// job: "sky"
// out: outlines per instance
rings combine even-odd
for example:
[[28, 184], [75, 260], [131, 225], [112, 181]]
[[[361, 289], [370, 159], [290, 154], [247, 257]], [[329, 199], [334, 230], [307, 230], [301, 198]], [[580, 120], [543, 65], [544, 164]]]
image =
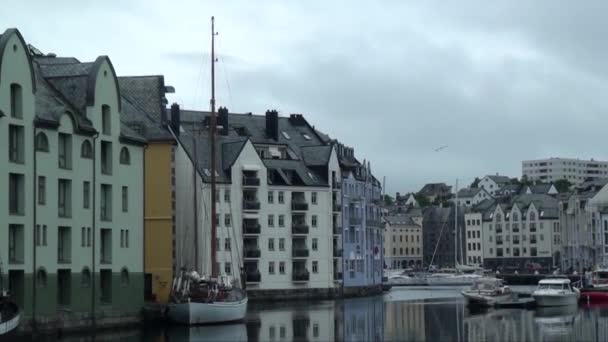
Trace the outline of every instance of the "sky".
[[0, 11], [0, 24], [19, 29], [27, 42], [42, 51], [92, 62], [98, 55], [109, 55], [119, 76], [161, 74], [177, 90], [168, 99], [188, 109], [208, 109], [210, 90], [210, 16], [216, 17], [216, 95], [218, 105], [227, 106], [231, 112], [263, 113], [269, 109], [277, 109], [281, 115], [301, 112], [313, 126], [355, 149], [357, 159], [371, 161], [373, 173], [381, 180], [386, 176], [386, 193], [417, 191], [427, 182], [470, 184], [474, 177], [497, 173], [520, 177], [522, 160], [551, 157], [608, 159], [605, 141], [608, 118], [608, 25], [604, 22], [608, 7], [607, 1], [396, 1], [245, 1], [75, 0], [33, 1], [11, 1], [10, 10]]

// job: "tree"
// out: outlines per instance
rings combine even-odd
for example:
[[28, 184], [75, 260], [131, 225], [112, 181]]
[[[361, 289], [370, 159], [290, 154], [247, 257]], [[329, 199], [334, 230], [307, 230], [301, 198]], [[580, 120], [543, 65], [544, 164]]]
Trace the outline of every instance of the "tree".
[[430, 205], [431, 203], [428, 197], [425, 196], [421, 194], [415, 194], [414, 196], [420, 207], [426, 207]]
[[525, 186], [530, 185], [532, 185], [532, 181], [530, 181], [526, 175], [523, 175], [521, 179], [521, 184]]
[[478, 188], [478, 187], [480, 180], [478, 177], [475, 177], [474, 181], [471, 183], [470, 188]]
[[394, 200], [390, 195], [386, 195], [385, 193], [383, 200], [384, 204], [387, 206], [392, 206], [394, 202]]
[[565, 179], [560, 179], [554, 183], [554, 185], [558, 192], [560, 193], [569, 191], [572, 184], [569, 180]]

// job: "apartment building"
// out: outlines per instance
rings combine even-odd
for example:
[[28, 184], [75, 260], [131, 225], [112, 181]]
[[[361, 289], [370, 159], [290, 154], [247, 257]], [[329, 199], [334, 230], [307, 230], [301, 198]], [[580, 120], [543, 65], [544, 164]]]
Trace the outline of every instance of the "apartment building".
[[403, 215], [385, 216], [384, 243], [384, 256], [386, 268], [392, 269], [417, 268], [422, 267], [423, 251], [422, 222], [422, 215], [417, 216], [409, 214], [401, 214]]
[[[325, 145], [301, 114], [280, 118], [276, 111], [268, 111], [265, 115], [231, 114], [224, 108], [218, 109], [217, 159], [216, 170], [211, 170], [210, 143], [208, 123], [209, 112], [181, 111], [174, 107], [172, 113], [172, 130], [179, 133], [179, 146], [176, 155], [177, 210], [176, 261], [180, 267], [201, 270], [208, 275], [211, 270], [211, 219], [217, 220], [216, 257], [219, 272], [240, 277], [239, 270], [243, 270], [248, 292], [275, 290], [331, 289], [336, 286], [337, 275], [336, 265], [341, 266], [339, 228], [341, 204], [339, 195], [341, 174], [334, 145]], [[215, 172], [217, 183], [216, 216], [211, 218], [211, 172]]]
[[[454, 267], [457, 255], [459, 264], [467, 260], [464, 247], [465, 239], [464, 213], [463, 208], [458, 208], [458, 217], [457, 224], [459, 233], [456, 237], [455, 230], [456, 223], [455, 217], [456, 211], [454, 206], [449, 207], [431, 206], [424, 210], [423, 215], [422, 227], [423, 243], [423, 265], [426, 266], [432, 265], [440, 267]], [[454, 239], [458, 239], [457, 244]]]
[[522, 161], [522, 176], [530, 180], [539, 180], [545, 182], [554, 182], [561, 179], [567, 180], [574, 184], [578, 184], [590, 179], [595, 179], [608, 178], [608, 161], [600, 161], [592, 159], [588, 160], [568, 158], [550, 158], [546, 159], [526, 160]]
[[63, 322], [76, 318], [90, 323], [94, 316], [98, 324], [119, 315], [124, 322], [137, 321], [143, 302], [143, 161], [145, 138], [121, 123], [123, 111], [116, 74], [109, 58], [103, 55], [92, 62], [82, 63], [76, 59], [45, 55], [25, 42], [18, 30], [9, 28], [0, 37], [0, 135], [9, 140], [0, 151], [0, 188], [8, 191], [0, 200], [0, 256], [6, 283], [26, 316], [42, 324], [55, 324], [60, 311]]
[[[495, 201], [489, 205], [477, 209], [482, 218], [482, 244], [484, 266], [493, 269], [519, 270], [543, 268], [547, 271], [555, 267], [558, 263], [560, 247], [559, 238], [560, 234], [558, 202], [555, 198], [545, 195], [525, 194], [514, 197], [508, 201]], [[469, 215], [464, 219], [469, 218], [473, 221], [473, 216]]]

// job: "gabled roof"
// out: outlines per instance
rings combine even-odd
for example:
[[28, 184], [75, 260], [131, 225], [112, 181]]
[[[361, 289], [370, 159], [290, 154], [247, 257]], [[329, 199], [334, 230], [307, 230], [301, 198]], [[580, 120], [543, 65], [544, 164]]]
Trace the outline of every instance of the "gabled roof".
[[422, 189], [418, 192], [421, 194], [426, 195], [442, 195], [449, 194], [451, 191], [451, 186], [449, 186], [444, 183], [429, 183], [424, 185]]
[[521, 191], [521, 194], [527, 193], [528, 191], [533, 194], [548, 194], [550, 190], [554, 187], [552, 183], [544, 183], [542, 184], [538, 184], [534, 185], [524, 186]]
[[405, 215], [396, 215], [386, 216], [385, 215], [384, 220], [391, 225], [403, 225], [416, 226], [420, 227], [420, 225], [416, 223], [411, 215], [403, 214]]
[[508, 176], [494, 175], [488, 175], [485, 177], [487, 177], [494, 181], [497, 185], [501, 186], [501, 187], [510, 183], [511, 181], [511, 180]]
[[327, 165], [329, 161], [331, 154], [332, 146], [328, 145], [323, 146], [306, 146], [301, 149], [303, 159], [306, 165], [311, 166], [320, 166]]
[[476, 196], [479, 192], [484, 191], [482, 188], [463, 188], [458, 191], [458, 197], [461, 198], [471, 198]]

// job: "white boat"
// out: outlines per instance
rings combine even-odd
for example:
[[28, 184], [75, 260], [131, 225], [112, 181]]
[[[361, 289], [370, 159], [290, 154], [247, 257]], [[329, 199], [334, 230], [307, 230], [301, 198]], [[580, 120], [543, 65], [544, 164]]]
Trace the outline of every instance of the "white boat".
[[194, 325], [199, 324], [210, 324], [242, 321], [246, 316], [248, 298], [245, 292], [239, 288], [233, 287], [231, 281], [228, 277], [224, 276], [217, 279], [206, 279], [193, 272], [182, 272], [182, 275], [176, 278], [174, 282], [173, 295], [173, 301], [168, 307], [167, 315], [171, 321], [182, 324]]
[[541, 307], [554, 306], [577, 305], [580, 295], [579, 290], [571, 286], [570, 280], [566, 278], [547, 278], [540, 281], [537, 289], [532, 293], [532, 297], [535, 299], [537, 306]]
[[387, 283], [394, 286], [400, 286], [398, 285], [407, 286], [421, 286], [428, 285], [425, 277], [420, 275], [414, 274], [408, 274], [405, 271], [401, 273], [389, 275], [388, 278]]
[[19, 308], [17, 304], [12, 300], [10, 295], [8, 291], [4, 289], [3, 283], [2, 266], [2, 262], [0, 259], [0, 339], [4, 335], [8, 334], [19, 326], [21, 316]]
[[505, 285], [501, 279], [483, 277], [474, 282], [470, 289], [461, 292], [465, 299], [467, 306], [480, 306], [487, 307], [494, 306], [495, 304], [509, 301], [515, 298], [516, 296], [509, 287]]
[[434, 273], [426, 277], [426, 283], [430, 286], [461, 286], [472, 285], [476, 281], [483, 278], [483, 276], [478, 274], [472, 274], [450, 273]]

